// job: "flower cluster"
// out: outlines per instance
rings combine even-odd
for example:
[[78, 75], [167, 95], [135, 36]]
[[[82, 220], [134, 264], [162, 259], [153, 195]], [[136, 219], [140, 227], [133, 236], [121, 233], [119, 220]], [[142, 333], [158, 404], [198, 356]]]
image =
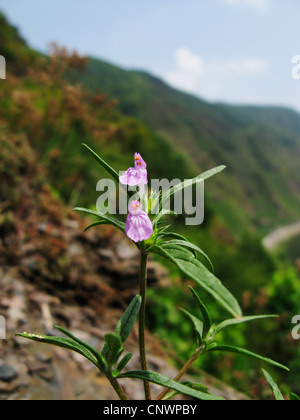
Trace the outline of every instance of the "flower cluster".
[[[149, 239], [153, 232], [153, 226], [151, 221], [149, 217], [145, 211], [143, 211], [142, 204], [138, 201], [131, 201], [128, 207], [129, 214], [127, 215], [126, 226], [125, 232], [129, 238], [135, 242], [137, 242]], [[146, 184], [148, 183], [147, 176], [147, 166], [145, 162], [139, 153], [135, 153], [134, 158], [135, 164], [134, 168], [130, 167], [119, 177], [120, 183], [131, 186], [136, 186]]]

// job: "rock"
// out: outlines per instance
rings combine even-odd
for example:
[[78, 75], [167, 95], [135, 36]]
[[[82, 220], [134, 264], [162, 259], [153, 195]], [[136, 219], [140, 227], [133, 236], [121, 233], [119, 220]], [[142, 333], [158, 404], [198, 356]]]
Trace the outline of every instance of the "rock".
[[45, 350], [44, 351], [40, 351], [35, 354], [35, 356], [40, 362], [45, 363], [50, 363], [52, 361], [53, 357], [53, 353], [49, 351]]
[[48, 365], [38, 361], [31, 357], [31, 358], [28, 359], [26, 364], [28, 369], [29, 374], [33, 374], [37, 372], [43, 371], [48, 369]]
[[55, 376], [54, 372], [50, 369], [48, 367], [48, 369], [40, 371], [38, 374], [41, 378], [48, 382], [53, 382], [55, 380]]
[[7, 382], [9, 382], [16, 378], [18, 375], [18, 373], [14, 367], [10, 365], [5, 364], [1, 364], [3, 365], [0, 365], [0, 381]]

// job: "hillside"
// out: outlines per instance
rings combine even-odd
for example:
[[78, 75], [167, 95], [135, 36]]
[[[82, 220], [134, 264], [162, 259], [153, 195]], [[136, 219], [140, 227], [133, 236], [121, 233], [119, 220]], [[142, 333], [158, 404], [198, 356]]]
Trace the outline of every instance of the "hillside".
[[100, 88], [111, 96], [119, 101], [118, 107], [125, 115], [137, 118], [153, 130], [164, 137], [185, 156], [193, 162], [194, 170], [198, 172], [218, 164], [228, 165], [227, 173], [212, 185], [211, 196], [215, 211], [220, 214], [228, 226], [239, 231], [246, 225], [250, 225], [261, 233], [266, 233], [274, 226], [295, 221], [299, 219], [300, 191], [300, 140], [298, 135], [300, 128], [300, 115], [292, 110], [281, 108], [253, 107], [248, 106], [237, 107], [220, 104], [211, 104], [192, 96], [173, 89], [157, 78], [143, 72], [127, 71], [99, 60], [90, 59], [85, 72], [78, 78], [88, 90], [95, 91]]
[[[285, 273], [279, 273], [271, 296], [269, 291], [277, 265], [261, 244], [260, 234], [277, 224], [296, 220], [299, 196], [298, 145], [294, 130], [298, 129], [299, 115], [288, 110], [212, 105], [171, 89], [159, 80], [141, 72], [129, 72], [96, 60], [89, 61], [54, 45], [51, 54], [46, 57], [32, 50], [6, 20], [4, 16], [0, 16], [0, 32], [5, 40], [4, 51], [9, 51], [7, 80], [0, 82], [0, 191], [0, 257], [6, 295], [1, 296], [0, 310], [13, 312], [15, 301], [9, 298], [19, 293], [18, 284], [26, 296], [22, 301], [32, 316], [28, 321], [28, 328], [38, 320], [41, 330], [40, 308], [27, 293], [37, 289], [44, 294], [59, 296], [59, 304], [50, 304], [54, 316], [76, 329], [83, 327], [72, 314], [69, 305], [87, 309], [83, 323], [88, 318], [93, 325], [100, 326], [105, 313], [110, 320], [111, 311], [118, 309], [136, 290], [136, 256], [132, 256], [125, 237], [124, 244], [114, 231], [100, 225], [95, 231], [83, 233], [83, 223], [73, 215], [71, 208], [75, 206], [93, 207], [99, 195], [95, 184], [104, 175], [99, 166], [82, 147], [82, 141], [89, 145], [118, 171], [132, 164], [133, 153], [139, 151], [147, 161], [150, 177], [187, 178], [217, 164], [228, 163], [228, 169], [210, 180], [207, 186], [205, 223], [198, 228], [189, 229], [179, 220], [170, 219], [174, 229], [202, 248], [213, 261], [216, 275], [237, 298], [243, 307], [245, 314], [276, 313], [284, 314], [276, 324], [263, 324], [260, 329], [236, 329], [231, 339], [234, 343], [281, 360], [298, 360], [296, 352], [286, 338], [290, 332], [290, 320], [286, 314], [295, 309], [299, 301], [298, 274], [294, 271], [287, 283]], [[184, 321], [178, 307], [194, 308], [194, 302], [187, 292], [183, 276], [172, 266], [166, 265], [168, 281], [165, 288], [150, 287], [148, 329], [163, 340], [168, 336], [171, 350], [175, 350], [179, 365], [190, 350], [192, 330]], [[255, 397], [257, 393], [248, 392], [252, 385], [259, 382], [259, 373], [249, 379], [248, 372], [256, 367], [251, 360], [242, 361], [237, 357], [224, 360], [217, 354], [199, 366], [223, 380], [232, 378], [232, 371], [238, 372], [232, 384]], [[203, 298], [217, 321], [223, 319], [222, 310], [203, 293]], [[123, 290], [116, 300], [112, 295], [116, 287]], [[126, 258], [119, 255], [120, 248], [126, 251]], [[100, 292], [104, 300], [94, 297]], [[157, 284], [158, 276], [154, 275], [153, 282]], [[282, 336], [277, 340], [277, 330]]]

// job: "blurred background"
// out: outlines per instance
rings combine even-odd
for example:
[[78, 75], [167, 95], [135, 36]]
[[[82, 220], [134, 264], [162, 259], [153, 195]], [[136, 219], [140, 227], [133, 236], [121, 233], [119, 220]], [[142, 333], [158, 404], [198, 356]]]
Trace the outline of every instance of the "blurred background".
[[[138, 290], [138, 256], [130, 242], [110, 227], [101, 227], [83, 234], [87, 222], [71, 212], [74, 206], [94, 208], [97, 200], [96, 183], [105, 174], [81, 146], [85, 142], [117, 170], [123, 170], [132, 165], [133, 152], [140, 152], [147, 163], [150, 178], [187, 179], [215, 166], [225, 164], [227, 169], [206, 183], [205, 220], [201, 227], [185, 227], [183, 218], [169, 219], [175, 229], [202, 248], [211, 257], [217, 276], [238, 299], [245, 314], [276, 313], [280, 318], [236, 327], [222, 335], [223, 340], [275, 359], [291, 368], [290, 374], [268, 368], [284, 392], [300, 392], [300, 342], [292, 338], [292, 318], [300, 313], [300, 113], [300, 81], [292, 77], [292, 58], [300, 54], [298, 17], [300, 6], [295, 0], [227, 0], [195, 1], [170, 0], [145, 2], [129, 1], [76, 0], [43, 2], [35, 0], [0, 0], [0, 53], [6, 60], [6, 78], [0, 81], [0, 314], [6, 318], [7, 340], [0, 340], [0, 399], [106, 399], [115, 398], [106, 381], [82, 360], [62, 350], [20, 341], [13, 338], [16, 332], [52, 333], [55, 322], [66, 327], [96, 346], [101, 344], [105, 333], [113, 329], [122, 311]], [[148, 333], [150, 367], [172, 376], [193, 351], [193, 332], [178, 307], [194, 310], [185, 279], [171, 266], [153, 258], [149, 264]], [[190, 374], [228, 398], [268, 399], [272, 396], [261, 374], [262, 363], [232, 355], [224, 356], [216, 353], [199, 360]], [[227, 316], [215, 302], [203, 293], [216, 322]], [[138, 367], [137, 332], [133, 331], [128, 346], [135, 354], [131, 367]], [[131, 382], [127, 390], [133, 398], [142, 397], [140, 383]]]

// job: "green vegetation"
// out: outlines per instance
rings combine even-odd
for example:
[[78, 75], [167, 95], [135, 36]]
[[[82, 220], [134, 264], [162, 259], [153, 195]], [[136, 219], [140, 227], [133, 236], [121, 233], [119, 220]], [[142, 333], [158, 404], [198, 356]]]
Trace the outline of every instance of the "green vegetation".
[[191, 162], [196, 173], [224, 163], [228, 168], [228, 172], [210, 186], [209, 192], [215, 210], [235, 235], [239, 234], [250, 228], [261, 233], [265, 233], [278, 224], [286, 224], [299, 219], [300, 191], [300, 176], [298, 158], [300, 150], [300, 143], [298, 134], [300, 130], [300, 115], [291, 110], [278, 108], [244, 107], [236, 107], [219, 104], [213, 105], [171, 88], [160, 80], [144, 72], [127, 71], [95, 59], [89, 59], [87, 69], [77, 78], [90, 92], [100, 88], [111, 97], [117, 99], [119, 110], [124, 114], [138, 119], [157, 133], [167, 138], [177, 150]]
[[[300, 290], [299, 273], [294, 265], [295, 258], [299, 258], [297, 238], [286, 258], [286, 250], [279, 250], [281, 259], [269, 255], [261, 245], [261, 237], [273, 227], [295, 221], [299, 216], [300, 197], [299, 142], [300, 116], [291, 110], [212, 105], [172, 89], [159, 80], [145, 73], [124, 70], [95, 59], [85, 60], [58, 47], [54, 48], [51, 57], [45, 57], [31, 49], [8, 23], [4, 16], [0, 15], [1, 54], [8, 59], [9, 75], [5, 83], [0, 83], [0, 117], [1, 179], [5, 180], [6, 171], [13, 172], [15, 167], [22, 174], [22, 154], [30, 156], [23, 164], [37, 158], [46, 173], [32, 175], [33, 183], [47, 179], [51, 193], [70, 206], [93, 206], [97, 198], [96, 183], [104, 174], [81, 144], [88, 144], [116, 169], [123, 170], [131, 164], [133, 152], [139, 151], [151, 165], [151, 178], [190, 178], [214, 166], [225, 164], [227, 169], [222, 176], [209, 180], [209, 192], [206, 196], [206, 215], [204, 224], [188, 232], [181, 227], [181, 234], [207, 252], [215, 267], [215, 274], [238, 299], [245, 314], [280, 313], [279, 320], [265, 320], [256, 328], [255, 324], [238, 326], [221, 334], [236, 346], [244, 347], [261, 354], [266, 354], [291, 368], [292, 374], [280, 373], [280, 383], [298, 393], [300, 380], [299, 347], [291, 338], [291, 317], [299, 312]], [[163, 338], [167, 331], [172, 343], [171, 353], [176, 354], [179, 362], [185, 358], [193, 331], [183, 320], [179, 307], [184, 307], [191, 312], [194, 305], [192, 297], [182, 293], [183, 286], [176, 268], [168, 265], [175, 287], [150, 291], [148, 327]], [[259, 380], [253, 361], [228, 354], [225, 366], [217, 352], [209, 361], [199, 362], [200, 366], [224, 380], [234, 377], [234, 385], [255, 397], [260, 394]], [[204, 294], [211, 314], [217, 322], [223, 318], [224, 313]], [[7, 195], [0, 200], [11, 200], [14, 206], [8, 211], [17, 211], [17, 203], [20, 197], [8, 197], [12, 188], [7, 188]], [[1, 230], [5, 235], [4, 225], [8, 212], [1, 214]], [[178, 229], [180, 224], [171, 216], [170, 221]], [[16, 185], [21, 179], [21, 175], [15, 179]], [[282, 252], [286, 261], [282, 265]]]

